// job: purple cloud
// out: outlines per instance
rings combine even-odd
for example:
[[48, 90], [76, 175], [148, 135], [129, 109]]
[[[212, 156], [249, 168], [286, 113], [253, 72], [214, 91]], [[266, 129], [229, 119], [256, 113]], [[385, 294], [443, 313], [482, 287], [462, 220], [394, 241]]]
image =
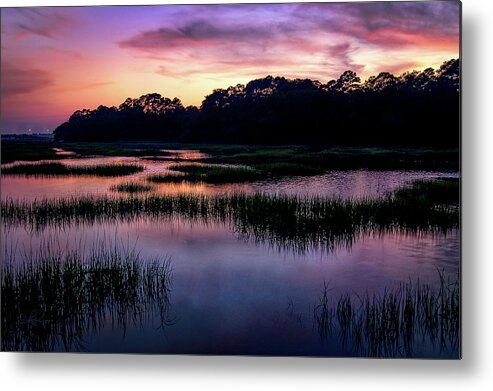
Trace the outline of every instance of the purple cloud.
[[17, 39], [22, 39], [31, 36], [38, 36], [53, 39], [70, 26], [73, 22], [72, 18], [58, 11], [52, 9], [37, 7], [31, 7], [27, 8], [20, 8], [12, 9], [14, 21], [12, 29]]
[[184, 9], [174, 17], [182, 22], [176, 26], [174, 21], [170, 21], [164, 27], [144, 31], [128, 39], [119, 42], [119, 47], [152, 51], [165, 51], [173, 48], [195, 46], [199, 47], [246, 43], [275, 46], [279, 42], [288, 38], [308, 42], [314, 35], [328, 33], [344, 36], [349, 40], [354, 39], [383, 46], [404, 45], [410, 43], [412, 35], [447, 39], [458, 36], [460, 3], [454, 2], [434, 1], [436, 2], [388, 2], [297, 4], [289, 5], [278, 4], [251, 6], [197, 6]]
[[278, 38], [289, 31], [289, 27], [281, 24], [273, 25], [249, 25], [245, 24], [213, 22], [201, 19], [192, 19], [176, 27], [164, 27], [153, 30], [148, 30], [141, 33], [126, 40], [119, 42], [119, 46], [123, 48], [127, 48], [154, 51], [165, 51], [180, 46], [188, 47], [198, 46], [202, 47], [210, 45], [218, 46], [224, 44], [238, 44], [244, 42], [264, 42], [270, 39]]
[[459, 28], [459, 12], [460, 2], [436, 1], [434, 2], [386, 2], [364, 3], [357, 4], [353, 3], [337, 4], [336, 9], [344, 16], [355, 18], [363, 25], [368, 32], [377, 31], [383, 29], [393, 28], [412, 33], [420, 33], [424, 32], [448, 36], [448, 35], [457, 33]]
[[[225, 73], [239, 72], [243, 74], [254, 67], [265, 69], [266, 73], [282, 72], [286, 74], [304, 68], [303, 77], [314, 70], [321, 77], [339, 74], [348, 69], [363, 73], [365, 66], [354, 60], [360, 48], [369, 46], [379, 50], [409, 47], [451, 49], [457, 44], [459, 33], [459, 2], [393, 2], [241, 5], [176, 7], [171, 17], [164, 18], [160, 27], [145, 30], [119, 42], [118, 46], [162, 61], [156, 73], [167, 76], [186, 77], [193, 74], [218, 72]], [[184, 64], [177, 70], [173, 69], [173, 64]]]
[[13, 67], [8, 64], [2, 64], [1, 78], [2, 80], [1, 89], [1, 93], [3, 97], [14, 95], [25, 94], [31, 93], [51, 86], [54, 84], [54, 79], [52, 74], [46, 71], [39, 69], [21, 69]]
[[460, 3], [449, 1], [436, 1], [432, 2], [376, 2], [354, 3], [316, 4], [299, 4], [297, 10], [296, 16], [301, 19], [309, 18], [313, 28], [318, 28], [324, 31], [338, 34], [364, 42], [386, 47], [405, 45], [415, 42], [411, 37], [429, 37], [431, 41], [442, 39], [458, 38], [459, 32], [459, 25]]
[[351, 70], [357, 73], [359, 73], [363, 71], [365, 67], [363, 64], [357, 64], [352, 60], [351, 55], [354, 50], [349, 42], [343, 43], [329, 46], [327, 51], [329, 60], [326, 61], [326, 66], [330, 66], [340, 74], [346, 70]]

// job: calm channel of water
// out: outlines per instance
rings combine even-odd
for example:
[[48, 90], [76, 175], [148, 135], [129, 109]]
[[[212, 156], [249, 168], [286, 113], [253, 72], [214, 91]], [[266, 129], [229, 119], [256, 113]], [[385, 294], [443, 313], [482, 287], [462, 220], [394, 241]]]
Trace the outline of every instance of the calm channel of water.
[[[54, 241], [63, 249], [75, 248], [89, 252], [92, 245], [103, 240], [121, 242], [140, 251], [142, 258], [170, 256], [173, 268], [170, 316], [174, 323], [161, 329], [157, 319], [121, 330], [110, 321], [96, 333], [85, 335], [82, 350], [103, 352], [192, 353], [343, 356], [352, 354], [335, 341], [322, 340], [314, 323], [313, 310], [319, 299], [325, 282], [332, 288], [331, 294], [363, 295], [367, 292], [381, 292], [384, 287], [393, 287], [403, 280], [418, 279], [434, 284], [438, 281], [437, 268], [452, 276], [458, 272], [460, 261], [460, 236], [457, 230], [444, 234], [403, 235], [399, 234], [364, 235], [358, 238], [351, 248], [341, 248], [331, 253], [317, 248], [301, 253], [239, 238], [230, 227], [220, 224], [192, 223], [186, 220], [156, 221], [140, 219], [131, 222], [88, 224], [61, 228], [49, 227], [35, 232], [19, 227], [3, 227], [2, 251], [15, 248], [18, 255], [39, 247], [42, 242]], [[237, 191], [294, 194], [302, 196], [320, 195], [346, 198], [379, 197], [416, 179], [457, 176], [457, 173], [411, 171], [334, 171], [317, 177], [298, 177], [235, 185], [157, 184], [153, 192], [160, 194], [187, 192], [214, 194]], [[171, 163], [130, 158], [66, 159], [67, 164], [138, 163], [147, 166], [143, 173], [121, 178], [64, 177], [58, 178], [29, 178], [18, 176], [3, 176], [1, 184], [1, 199], [11, 198], [27, 200], [73, 196], [107, 194], [112, 185], [122, 182], [143, 180], [149, 173], [164, 172]], [[414, 354], [421, 357], [456, 356], [458, 352], [440, 351], [425, 344], [417, 347]]]

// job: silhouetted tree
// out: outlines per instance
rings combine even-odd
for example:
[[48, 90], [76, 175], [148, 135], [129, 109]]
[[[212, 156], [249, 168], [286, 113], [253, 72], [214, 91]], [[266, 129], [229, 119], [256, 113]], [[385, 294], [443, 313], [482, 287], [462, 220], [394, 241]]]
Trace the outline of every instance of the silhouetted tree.
[[354, 71], [347, 70], [336, 80], [331, 80], [325, 84], [307, 79], [290, 79], [270, 76], [223, 89], [216, 89], [204, 98], [200, 108], [194, 106], [184, 107], [178, 98], [168, 99], [156, 93], [144, 95], [136, 99], [127, 98], [119, 107], [100, 106], [94, 110], [78, 110], [63, 124], [54, 131], [55, 140], [78, 141], [152, 140], [175, 142], [241, 143], [262, 144], [308, 144], [327, 145], [337, 143], [364, 144], [459, 146], [459, 97], [460, 79], [459, 60], [453, 59], [443, 63], [438, 70], [428, 68], [422, 71], [405, 72], [399, 77], [385, 71], [362, 82]]

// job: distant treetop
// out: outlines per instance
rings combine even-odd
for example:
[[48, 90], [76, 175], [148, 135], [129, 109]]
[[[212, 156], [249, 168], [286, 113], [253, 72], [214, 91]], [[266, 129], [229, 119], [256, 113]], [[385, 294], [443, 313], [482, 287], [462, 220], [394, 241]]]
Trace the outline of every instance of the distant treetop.
[[397, 76], [385, 71], [362, 82], [356, 73], [350, 70], [346, 71], [336, 80], [331, 80], [324, 84], [310, 79], [291, 79], [270, 76], [223, 89], [216, 89], [204, 98], [200, 108], [193, 106], [184, 107], [178, 98], [171, 99], [156, 93], [147, 94], [135, 99], [128, 98], [118, 107], [99, 106], [95, 111], [85, 109], [74, 112], [67, 122], [54, 129], [55, 140], [78, 141], [150, 140], [176, 142], [190, 142], [276, 144], [290, 143], [307, 144], [357, 143], [368, 144], [458, 145], [459, 135], [459, 112], [460, 64], [457, 58], [445, 62], [436, 70], [429, 68], [422, 71], [410, 71]]

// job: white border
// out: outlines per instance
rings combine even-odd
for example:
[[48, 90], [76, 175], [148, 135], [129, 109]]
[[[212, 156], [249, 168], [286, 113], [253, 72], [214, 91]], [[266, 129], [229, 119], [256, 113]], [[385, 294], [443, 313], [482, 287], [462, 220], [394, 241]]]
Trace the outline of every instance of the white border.
[[[493, 288], [493, 257], [489, 256], [493, 237], [492, 233], [493, 125], [491, 119], [493, 66], [492, 57], [493, 23], [491, 19], [493, 2], [482, 0], [463, 0], [463, 142], [462, 146], [463, 204], [463, 361], [451, 361], [332, 359], [225, 357], [57, 354], [0, 354], [0, 382], [2, 389], [29, 390], [139, 390], [169, 389], [174, 390], [190, 389], [289, 390], [336, 389], [346, 390], [362, 389], [366, 391], [403, 390], [490, 390], [493, 383]], [[1, 6], [124, 4], [209, 3], [213, 1], [106, 0], [78, 1], [57, 0], [2, 0]]]

